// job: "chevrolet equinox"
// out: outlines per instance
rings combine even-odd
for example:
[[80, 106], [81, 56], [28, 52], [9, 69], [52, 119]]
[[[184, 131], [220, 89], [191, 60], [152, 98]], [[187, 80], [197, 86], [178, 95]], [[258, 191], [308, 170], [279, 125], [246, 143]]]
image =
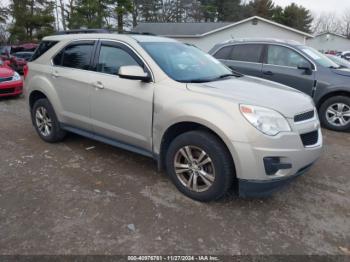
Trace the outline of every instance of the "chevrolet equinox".
[[57, 35], [44, 38], [25, 71], [25, 87], [33, 124], [38, 134], [43, 140], [51, 143], [61, 141], [67, 132], [72, 132], [153, 158], [157, 161], [159, 169], [164, 168], [176, 187], [186, 196], [199, 201], [209, 201], [221, 198], [230, 188], [237, 188], [240, 196], [246, 197], [267, 195], [296, 177], [306, 172], [320, 156], [322, 145], [322, 138], [318, 116], [312, 99], [301, 92], [280, 84], [235, 73], [211, 56], [194, 47], [166, 38], [143, 35], [127, 35], [90, 33]]

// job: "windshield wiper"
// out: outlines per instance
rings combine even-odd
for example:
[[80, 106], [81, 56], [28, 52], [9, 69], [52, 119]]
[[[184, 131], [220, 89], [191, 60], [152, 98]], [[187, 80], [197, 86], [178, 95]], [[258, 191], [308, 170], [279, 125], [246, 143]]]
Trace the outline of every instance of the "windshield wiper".
[[204, 78], [195, 79], [187, 80], [180, 81], [180, 82], [191, 83], [201, 83], [212, 82], [216, 81], [229, 77], [233, 76], [236, 77], [242, 77], [243, 75], [237, 72], [233, 72], [233, 73], [224, 74], [217, 77], [208, 79]]
[[340, 69], [342, 67], [340, 66], [336, 67], [334, 66], [329, 66], [330, 69]]
[[210, 79], [193, 79], [189, 80], [183, 80], [179, 82], [188, 83], [203, 83], [213, 81]]

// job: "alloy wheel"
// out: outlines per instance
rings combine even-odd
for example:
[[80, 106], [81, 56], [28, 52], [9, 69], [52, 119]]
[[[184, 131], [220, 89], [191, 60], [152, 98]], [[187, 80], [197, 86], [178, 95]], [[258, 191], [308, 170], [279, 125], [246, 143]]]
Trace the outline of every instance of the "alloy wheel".
[[183, 186], [192, 191], [197, 192], [203, 192], [208, 190], [213, 184], [215, 180], [215, 169], [212, 160], [208, 154], [202, 149], [198, 147], [194, 146], [185, 146], [179, 149], [175, 155], [174, 162], [175, 173], [177, 177]]
[[330, 105], [326, 111], [326, 118], [329, 123], [335, 126], [342, 127], [348, 125], [350, 122], [350, 109], [349, 105], [342, 103], [335, 103], [331, 105]]
[[36, 124], [39, 131], [45, 137], [50, 135], [52, 131], [52, 121], [47, 112], [46, 108], [41, 106], [36, 109], [35, 118]]

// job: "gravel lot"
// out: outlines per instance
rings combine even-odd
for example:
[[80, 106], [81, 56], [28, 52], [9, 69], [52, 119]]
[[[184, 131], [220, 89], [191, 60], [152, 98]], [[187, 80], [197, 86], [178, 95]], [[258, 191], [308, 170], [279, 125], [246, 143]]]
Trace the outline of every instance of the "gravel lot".
[[308, 174], [295, 180], [289, 187], [267, 199], [248, 200], [230, 196], [219, 202], [204, 204], [195, 202], [181, 195], [163, 173], [157, 172], [156, 164], [150, 159], [75, 135], [69, 135], [63, 143], [48, 144], [39, 139], [32, 127], [24, 98], [0, 99], [0, 254], [207, 254], [350, 254], [350, 133], [336, 133], [324, 130], [325, 146], [323, 156]]

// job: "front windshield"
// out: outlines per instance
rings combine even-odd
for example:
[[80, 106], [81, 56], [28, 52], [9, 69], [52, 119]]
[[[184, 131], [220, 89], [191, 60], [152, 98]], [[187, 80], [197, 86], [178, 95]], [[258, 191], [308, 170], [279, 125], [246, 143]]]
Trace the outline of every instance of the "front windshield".
[[302, 48], [301, 46], [302, 51], [305, 53], [321, 65], [325, 67], [332, 68], [339, 68], [339, 65], [334, 62], [328, 58], [328, 57], [323, 54], [312, 48], [307, 46], [303, 46]]
[[205, 53], [196, 47], [176, 42], [146, 42], [141, 44], [142, 46], [149, 54], [166, 74], [173, 79], [180, 82], [207, 82], [217, 80], [226, 76], [229, 76], [233, 74], [227, 67], [210, 55]]

